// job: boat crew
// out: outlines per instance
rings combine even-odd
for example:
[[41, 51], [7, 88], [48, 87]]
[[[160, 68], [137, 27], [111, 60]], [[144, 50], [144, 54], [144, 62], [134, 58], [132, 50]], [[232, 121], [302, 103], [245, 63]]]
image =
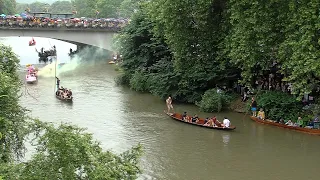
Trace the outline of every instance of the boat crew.
[[170, 95], [166, 100], [166, 104], [168, 109], [167, 112], [168, 113], [170, 113], [171, 108], [173, 110], [174, 110], [172, 104], [172, 99]]
[[223, 124], [224, 127], [229, 128], [231, 123], [230, 124], [230, 120], [226, 117], [224, 117]]

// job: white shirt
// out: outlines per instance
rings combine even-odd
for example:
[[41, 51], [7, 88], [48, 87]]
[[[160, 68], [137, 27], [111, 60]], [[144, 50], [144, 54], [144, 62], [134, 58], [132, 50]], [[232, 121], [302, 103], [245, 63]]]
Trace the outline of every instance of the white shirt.
[[228, 119], [224, 119], [223, 122], [223, 123], [225, 127], [229, 127], [230, 125], [230, 121]]

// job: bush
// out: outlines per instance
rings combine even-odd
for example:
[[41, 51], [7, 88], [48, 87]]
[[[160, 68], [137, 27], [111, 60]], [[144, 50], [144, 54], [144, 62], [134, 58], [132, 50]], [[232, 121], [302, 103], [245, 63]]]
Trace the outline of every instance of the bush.
[[129, 75], [127, 75], [123, 73], [124, 74], [121, 74], [114, 79], [117, 86], [118, 85], [129, 85], [129, 81], [130, 79]]
[[219, 112], [225, 108], [229, 105], [233, 98], [233, 96], [226, 93], [222, 91], [218, 92], [217, 89], [209, 89], [211, 90], [207, 90], [202, 97], [202, 99], [200, 102], [196, 102], [196, 105], [199, 106], [201, 111], [208, 112]]
[[295, 97], [286, 93], [281, 92], [277, 91], [268, 91], [264, 93], [261, 93], [263, 94], [257, 96], [257, 100], [258, 108], [263, 108], [265, 112], [268, 119], [277, 120], [281, 119], [282, 118], [285, 120], [296, 120], [302, 110], [302, 105], [298, 100], [297, 102], [296, 97]]
[[148, 78], [147, 74], [146, 74], [141, 71], [136, 71], [130, 79], [129, 84], [132, 89], [136, 91], [143, 92], [147, 92], [148, 90]]

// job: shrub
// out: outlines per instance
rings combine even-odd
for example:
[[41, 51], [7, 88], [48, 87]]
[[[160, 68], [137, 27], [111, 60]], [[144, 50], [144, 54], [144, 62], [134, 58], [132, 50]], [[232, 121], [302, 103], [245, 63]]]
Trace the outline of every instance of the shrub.
[[143, 92], [149, 91], [148, 90], [148, 85], [147, 87], [148, 83], [147, 85], [148, 81], [148, 77], [147, 74], [143, 73], [143, 71], [136, 71], [130, 79], [129, 84], [132, 89], [136, 91]]
[[129, 75], [127, 75], [123, 73], [123, 74], [118, 75], [114, 80], [115, 80], [116, 85], [129, 85], [129, 81], [130, 79]]
[[222, 91], [218, 92], [217, 89], [209, 89], [211, 90], [207, 90], [202, 97], [201, 101], [200, 102], [196, 102], [196, 105], [199, 106], [201, 111], [208, 112], [219, 112], [225, 108], [229, 105], [233, 98], [233, 96], [226, 93]]
[[282, 118], [285, 120], [296, 120], [302, 110], [302, 105], [298, 100], [297, 102], [296, 97], [295, 97], [286, 93], [281, 92], [277, 91], [267, 91], [257, 96], [257, 100], [258, 108], [263, 108], [266, 114], [267, 118], [275, 120], [278, 120]]

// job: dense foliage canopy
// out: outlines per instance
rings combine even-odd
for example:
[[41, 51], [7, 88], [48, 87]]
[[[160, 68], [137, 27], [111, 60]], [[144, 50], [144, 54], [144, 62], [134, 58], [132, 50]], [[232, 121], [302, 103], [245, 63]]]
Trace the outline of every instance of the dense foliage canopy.
[[[161, 97], [172, 93], [175, 100], [194, 103], [200, 101], [204, 92], [210, 89], [223, 86], [233, 88], [236, 83], [249, 87], [267, 90], [280, 90], [301, 96], [305, 94], [316, 93], [320, 86], [320, 61], [320, 30], [320, 1], [312, 0], [297, 1], [293, 0], [286, 1], [242, 0], [169, 0], [154, 0], [143, 3], [132, 19], [131, 24], [126, 27], [119, 36], [118, 42], [120, 52], [124, 58], [123, 67], [126, 79], [126, 83], [136, 90], [154, 92]], [[153, 73], [156, 68], [162, 69]], [[165, 57], [158, 55], [167, 53]]]
[[[30, 3], [17, 3], [17, 7], [14, 6], [10, 12], [15, 12], [20, 13], [24, 12], [29, 8], [30, 12], [39, 12], [62, 13], [76, 13], [75, 16], [77, 17], [100, 18], [116, 18], [121, 17], [126, 18], [131, 16], [137, 8], [139, 0], [74, 0], [70, 1], [64, 0], [59, 0], [61, 1], [56, 1], [51, 4], [45, 2], [41, 2], [37, 1]], [[9, 1], [12, 5], [11, 0], [9, 0], [6, 6], [9, 7]], [[5, 14], [9, 14], [7, 10]], [[0, 0], [0, 1], [6, 1], [8, 0]], [[0, 9], [1, 11], [1, 4]]]
[[[83, 131], [85, 130], [71, 125], [63, 124], [58, 127], [54, 127], [52, 124], [48, 124], [37, 122], [35, 127], [36, 131], [37, 140], [35, 143], [37, 146], [37, 150], [30, 161], [29, 161], [15, 165], [11, 164], [2, 169], [5, 171], [4, 178], [9, 179], [18, 179], [22, 178], [27, 180], [44, 179], [68, 179], [72, 180], [81, 179], [97, 179], [106, 180], [129, 179], [136, 179], [138, 174], [141, 172], [138, 166], [139, 158], [141, 154], [141, 147], [139, 146], [135, 147], [130, 150], [119, 155], [117, 155], [109, 151], [103, 151], [98, 142], [94, 141], [91, 135]], [[40, 133], [39, 130], [44, 130], [44, 133]]]
[[16, 0], [0, 0], [0, 14], [14, 14], [16, 11], [15, 12], [16, 8]]
[[24, 142], [26, 133], [28, 132], [25, 126], [26, 124], [25, 110], [18, 103], [20, 87], [21, 86], [16, 69], [17, 71], [19, 61], [16, 56], [12, 51], [11, 48], [0, 44], [0, 110], [1, 108], [0, 115], [0, 164], [12, 161], [23, 157], [24, 153]]

